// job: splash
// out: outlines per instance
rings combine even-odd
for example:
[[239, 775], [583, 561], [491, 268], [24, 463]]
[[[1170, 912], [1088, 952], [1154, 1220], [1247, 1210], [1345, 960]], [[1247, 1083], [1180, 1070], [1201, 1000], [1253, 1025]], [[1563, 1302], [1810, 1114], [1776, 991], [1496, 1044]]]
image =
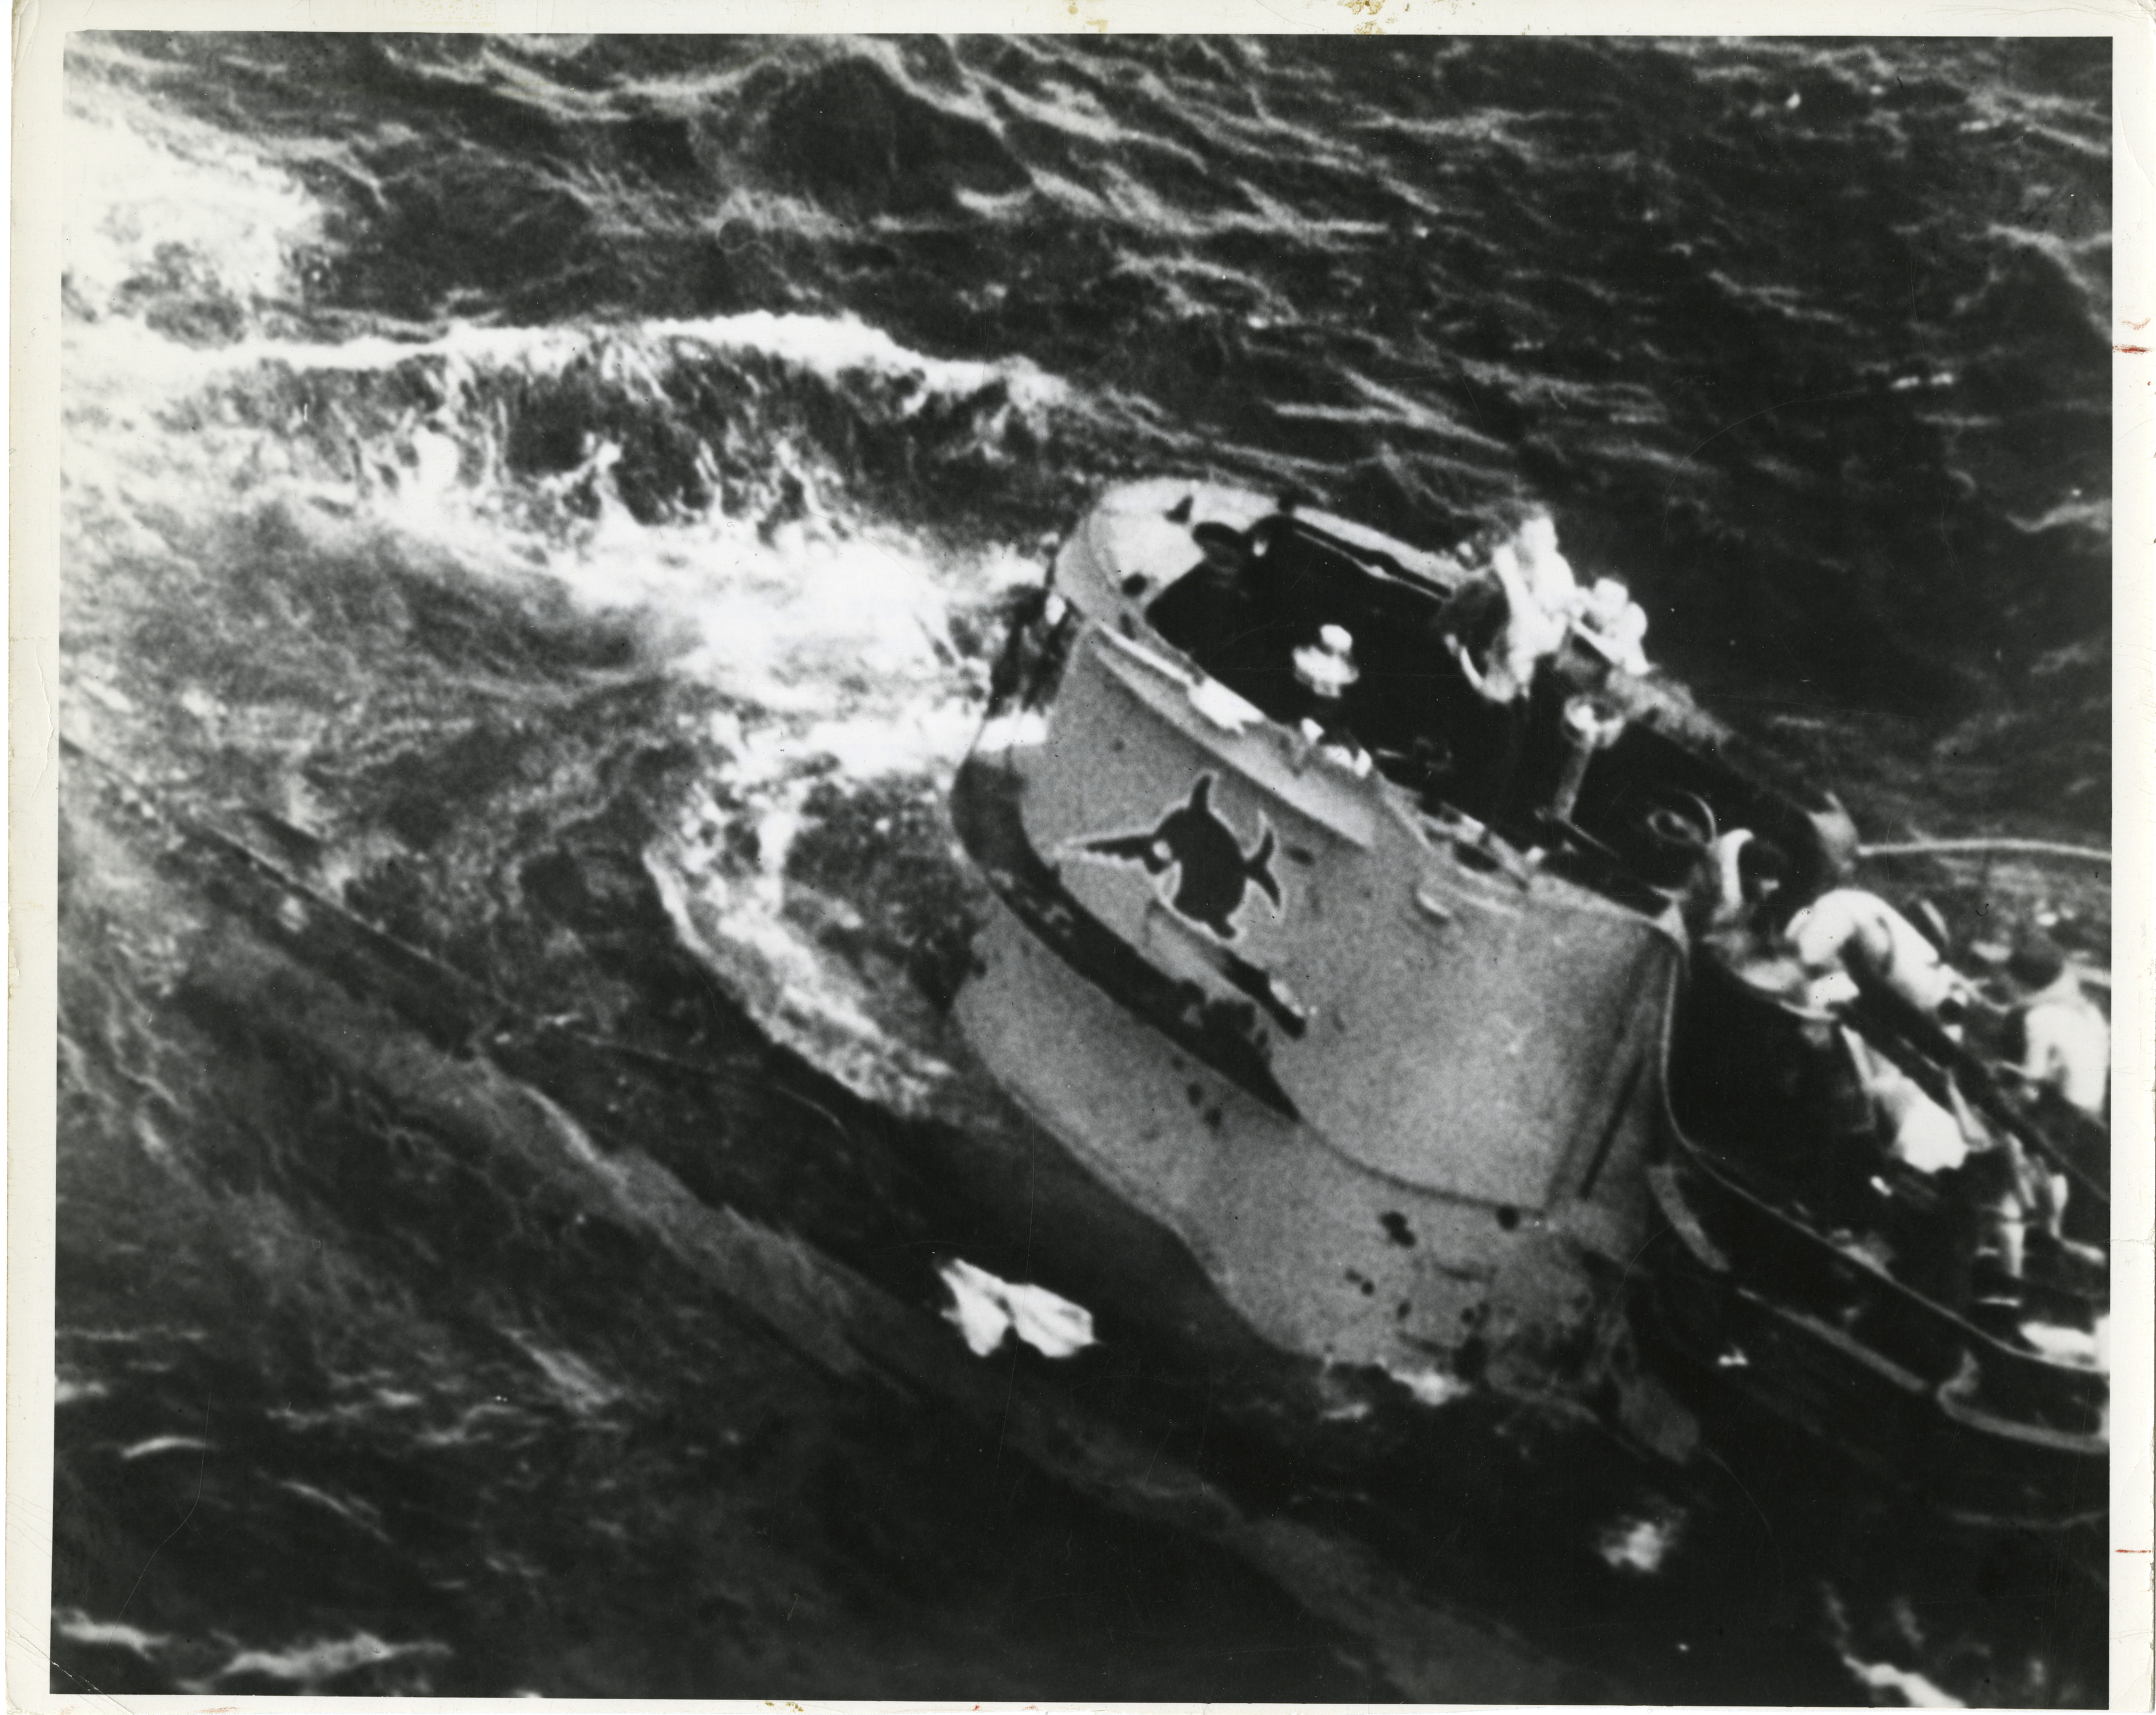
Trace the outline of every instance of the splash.
[[[829, 925], [875, 918], [889, 901], [829, 895], [789, 874], [788, 853], [833, 794], [890, 780], [932, 798], [967, 747], [985, 683], [978, 613], [1039, 565], [1008, 542], [958, 542], [882, 517], [861, 484], [863, 447], [888, 440], [909, 460], [997, 460], [1015, 424], [1034, 435], [1068, 390], [1025, 358], [986, 362], [927, 357], [854, 316], [764, 311], [589, 326], [451, 326], [422, 339], [367, 331], [330, 341], [297, 338], [275, 307], [295, 289], [291, 263], [317, 235], [318, 213], [285, 174], [186, 121], [82, 117], [86, 144], [81, 285], [69, 331], [69, 496], [71, 737], [123, 762], [166, 763], [177, 747], [257, 753], [255, 806], [328, 845], [319, 871], [337, 895], [363, 897], [410, 842], [364, 825], [309, 776], [307, 755], [337, 746], [339, 721], [296, 684], [265, 707], [244, 630], [192, 673], [137, 651], [186, 599], [218, 625], [250, 607], [281, 618], [267, 645], [330, 696], [378, 696], [342, 637], [317, 630], [322, 609], [376, 598], [335, 593], [357, 558], [377, 564], [399, 593], [473, 582], [508, 603], [562, 604], [591, 626], [630, 636], [666, 681], [716, 711], [683, 737], [705, 757], [701, 782], [644, 860], [683, 937], [773, 1031], [863, 1092], [914, 1105], [943, 1072], [912, 1019], [913, 999], [891, 999], [820, 944]], [[200, 228], [225, 297], [246, 310], [227, 338], [192, 340], [126, 285], [160, 255], [158, 230], [121, 188], [141, 157], [155, 157], [178, 206], [229, 203], [237, 226]], [[234, 604], [232, 539], [268, 528], [285, 540]]]
[[177, 345], [230, 343], [254, 323], [263, 306], [289, 301], [299, 286], [298, 256], [321, 235], [321, 210], [291, 177], [237, 137], [167, 109], [136, 105], [125, 117], [85, 100], [81, 72], [127, 61], [107, 40], [70, 50], [70, 100], [63, 119], [61, 149], [66, 163], [64, 296], [77, 320], [138, 319]]

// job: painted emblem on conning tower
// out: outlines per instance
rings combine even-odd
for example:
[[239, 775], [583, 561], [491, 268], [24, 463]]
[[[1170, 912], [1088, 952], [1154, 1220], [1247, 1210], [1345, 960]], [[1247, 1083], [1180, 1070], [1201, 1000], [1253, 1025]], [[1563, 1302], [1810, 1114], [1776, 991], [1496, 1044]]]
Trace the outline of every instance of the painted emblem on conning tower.
[[1168, 811], [1151, 830], [1079, 840], [1075, 848], [1084, 855], [1142, 865], [1150, 875], [1168, 878], [1165, 896], [1173, 910], [1227, 942], [1240, 933], [1234, 920], [1254, 886], [1280, 907], [1283, 896], [1270, 865], [1276, 845], [1274, 833], [1260, 816], [1259, 840], [1246, 851], [1235, 831], [1212, 809], [1209, 798], [1215, 776], [1207, 773], [1198, 778], [1187, 800]]

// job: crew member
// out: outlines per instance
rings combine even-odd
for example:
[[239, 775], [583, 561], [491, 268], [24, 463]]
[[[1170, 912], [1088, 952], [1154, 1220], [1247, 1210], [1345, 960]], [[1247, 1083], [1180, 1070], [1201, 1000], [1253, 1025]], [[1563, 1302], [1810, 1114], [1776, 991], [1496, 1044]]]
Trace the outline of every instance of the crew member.
[[1545, 807], [1547, 814], [1557, 823], [1569, 822], [1594, 756], [1614, 744], [1625, 730], [1624, 715], [1599, 704], [1594, 697], [1582, 694], [1566, 697], [1556, 721], [1558, 745], [1557, 776]]
[[1515, 811], [1531, 716], [1529, 700], [1540, 667], [1564, 644], [1578, 591], [1568, 566], [1556, 549], [1554, 527], [1545, 516], [1529, 520], [1515, 539], [1494, 549], [1488, 570], [1460, 585], [1437, 615], [1432, 640], [1457, 667], [1441, 679], [1441, 722], [1455, 764], [1450, 792], [1458, 806], [1488, 821], [1502, 823]]
[[1784, 885], [1790, 873], [1789, 859], [1777, 843], [1757, 837], [1749, 829], [1736, 829], [1719, 836], [1704, 853], [1685, 911], [1687, 922], [1725, 963], [1737, 968], [1775, 947], [1781, 937]]
[[1368, 773], [1372, 760], [1353, 732], [1347, 715], [1347, 694], [1360, 678], [1350, 633], [1340, 625], [1329, 624], [1320, 627], [1315, 642], [1296, 648], [1291, 655], [1293, 670], [1301, 701], [1300, 730], [1315, 747], [1359, 774]]
[[1247, 634], [1255, 621], [1254, 602], [1248, 585], [1249, 548], [1241, 534], [1226, 525], [1209, 521], [1199, 524], [1191, 534], [1204, 554], [1199, 564], [1179, 578], [1152, 603], [1147, 616], [1153, 627], [1208, 671], [1218, 677], [1218, 668], [1237, 639]]
[[1600, 578], [1582, 595], [1575, 631], [1616, 667], [1634, 675], [1644, 675], [1650, 669], [1642, 645], [1648, 623], [1645, 613], [1622, 583], [1612, 578]]
[[1962, 1167], [1972, 1153], [1971, 1132], [1978, 1129], [1973, 1118], [1954, 1112], [1932, 1097], [1922, 1086], [1855, 1033], [1844, 1028], [1844, 1041], [1866, 1091], [1874, 1101], [1889, 1156], [1919, 1173], [1928, 1176]]
[[1439, 614], [1435, 630], [1436, 643], [1456, 661], [1467, 684], [1490, 702], [1507, 706], [1525, 689], [1511, 677], [1505, 640], [1511, 606], [1505, 585], [1493, 575], [1472, 578], [1455, 591]]
[[1969, 985], [1915, 925], [1878, 896], [1859, 888], [1835, 887], [1794, 911], [1786, 931], [1790, 946], [1805, 970], [1820, 978], [1842, 973], [1859, 984], [1874, 983], [1928, 1017], [1951, 1024], [1966, 1006]]
[[[2109, 1022], [2086, 992], [2060, 947], [2039, 930], [2022, 938], [2009, 959], [2006, 974], [2022, 997], [2012, 1016], [2020, 1060], [2007, 1067], [2035, 1092], [2040, 1107], [2038, 1119], [2053, 1145], [2096, 1184], [2107, 1183], [2110, 1169], [2108, 1111]], [[2062, 1171], [2047, 1174], [2050, 1235], [2074, 1245], [2100, 1246], [2108, 1236], [2107, 1208], [2102, 1199], [2076, 1194], [2071, 1178]]]
[[2011, 1134], [1994, 1132], [1948, 1081], [1941, 1100], [1846, 1026], [1840, 1036], [1850, 1065], [1874, 1114], [1876, 1136], [1888, 1158], [1913, 1177], [1892, 1185], [1875, 1178], [1872, 1188], [1887, 1194], [1884, 1234], [1895, 1255], [1895, 1273], [1922, 1292], [2010, 1329], [2024, 1310], [2021, 1290], [2031, 1225], [2055, 1225], [2056, 1199]]
[[2110, 1055], [2108, 1024], [2101, 1009], [2088, 998], [2062, 951], [2049, 936], [2038, 932], [2021, 940], [2009, 960], [2006, 972], [2024, 995], [2018, 1011], [2021, 1043], [2020, 1076], [2035, 1088], [2052, 1090], [2082, 1114], [2101, 1119], [2107, 1104]]

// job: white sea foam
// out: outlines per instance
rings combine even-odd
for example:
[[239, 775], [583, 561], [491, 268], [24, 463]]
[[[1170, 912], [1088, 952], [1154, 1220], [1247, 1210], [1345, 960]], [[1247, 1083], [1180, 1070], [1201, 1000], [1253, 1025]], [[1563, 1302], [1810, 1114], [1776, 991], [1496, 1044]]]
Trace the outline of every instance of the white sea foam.
[[392, 1539], [382, 1524], [378, 1510], [369, 1503], [350, 1497], [340, 1497], [315, 1486], [295, 1479], [280, 1479], [276, 1487], [311, 1506], [327, 1512], [376, 1540], [387, 1543]]
[[118, 1456], [124, 1461], [131, 1461], [165, 1453], [182, 1451], [203, 1452], [213, 1451], [213, 1444], [200, 1438], [177, 1435], [167, 1435], [146, 1439], [123, 1448]]
[[[788, 858], [820, 791], [894, 782], [931, 793], [945, 786], [977, 729], [987, 670], [954, 636], [950, 617], [1040, 573], [1036, 559], [1012, 546], [954, 549], [869, 514], [816, 445], [757, 417], [762, 376], [773, 369], [846, 391], [880, 420], [901, 422], [943, 401], [982, 413], [983, 445], [993, 446], [999, 413], [1055, 408], [1068, 389], [1024, 358], [957, 362], [917, 352], [856, 317], [773, 311], [601, 326], [452, 326], [408, 341], [382, 331], [336, 342], [285, 336], [259, 311], [297, 298], [294, 259], [321, 238], [319, 207], [268, 149], [128, 105], [124, 117], [83, 118], [75, 315], [69, 326], [69, 548], [81, 572], [70, 599], [93, 600], [103, 578], [141, 592], [202, 552], [189, 533], [270, 504], [334, 560], [348, 538], [421, 568], [445, 560], [463, 573], [562, 594], [588, 614], [630, 621], [672, 675], [723, 698], [709, 785], [645, 858], [684, 941], [771, 1034], [867, 1098], [916, 1111], [950, 1072], [918, 1024], [919, 995], [878, 986], [817, 938], [833, 926], [860, 927], [890, 901], [814, 896], [788, 879]], [[656, 523], [630, 511], [619, 407], [694, 435], [669, 388], [715, 364], [749, 376], [745, 421], [701, 428], [747, 439], [699, 454], [710, 486], [747, 461], [748, 516], [680, 509]], [[146, 322], [128, 282], [154, 275], [171, 234], [198, 234], [195, 274], [243, 313], [227, 343], [189, 344]], [[506, 399], [536, 383], [601, 395], [575, 469], [536, 476], [513, 470]], [[192, 684], [162, 709], [116, 664], [97, 680], [94, 652], [75, 662], [85, 719], [147, 727], [169, 716], [222, 729], [249, 713]], [[356, 880], [378, 855], [348, 835], [328, 859], [335, 881]], [[747, 829], [761, 851], [753, 866], [728, 855]]]
[[877, 999], [844, 964], [823, 953], [810, 936], [786, 918], [783, 878], [767, 873], [746, 881], [717, 873], [707, 850], [685, 857], [682, 845], [670, 840], [647, 851], [644, 861], [682, 942], [745, 1004], [767, 1034], [863, 1098], [903, 1113], [922, 1112], [952, 1070], [932, 1054], [895, 1037], [877, 1020]]
[[1869, 1689], [1898, 1692], [1910, 1707], [1963, 1708], [1967, 1705], [1919, 1673], [1886, 1662], [1865, 1662], [1845, 1653], [1842, 1659], [1849, 1671]]
[[544, 1374], [557, 1397], [578, 1415], [588, 1415], [618, 1403], [624, 1397], [623, 1389], [609, 1382], [591, 1365], [573, 1353], [552, 1348], [526, 1331], [511, 1331], [509, 1337]]
[[459, 325], [424, 340], [366, 334], [338, 342], [317, 342], [252, 333], [223, 345], [178, 344], [130, 319], [74, 332], [70, 370], [125, 372], [135, 386], [199, 387], [218, 377], [271, 367], [316, 375], [380, 373], [415, 363], [428, 366], [453, 398], [489, 372], [541, 377], [561, 375], [576, 363], [595, 363], [597, 379], [634, 398], [664, 396], [664, 369], [682, 347], [767, 357], [829, 381], [868, 374], [910, 384], [915, 391], [898, 406], [902, 417], [937, 398], [966, 398], [999, 386], [1012, 407], [1029, 411], [1053, 407], [1068, 398], [1068, 384], [1020, 357], [991, 362], [937, 358], [914, 352], [855, 317], [759, 311], [725, 316], [610, 324], [525, 326]]
[[221, 290], [238, 302], [289, 295], [295, 250], [320, 232], [320, 208], [287, 172], [265, 162], [244, 141], [171, 109], [138, 104], [126, 121], [70, 105], [61, 131], [66, 219], [64, 254], [67, 291], [78, 304], [96, 314], [110, 313], [131, 282], [182, 270], [206, 289]]
[[392, 1644], [362, 1630], [347, 1638], [308, 1641], [277, 1651], [249, 1649], [238, 1651], [210, 1676], [213, 1682], [244, 1676], [256, 1676], [305, 1687], [324, 1685], [358, 1670], [410, 1657], [444, 1656], [450, 1653], [447, 1646], [432, 1641]]
[[52, 1629], [57, 1635], [85, 1646], [124, 1649], [146, 1659], [171, 1641], [168, 1635], [156, 1634], [116, 1620], [99, 1620], [79, 1608], [55, 1608], [52, 1619]]
[[[552, 584], [590, 614], [635, 617], [675, 672], [727, 698], [732, 724], [713, 783], [737, 797], [714, 825], [747, 817], [765, 853], [760, 879], [714, 874], [709, 850], [677, 841], [654, 857], [705, 906], [689, 944], [737, 989], [765, 1027], [863, 1093], [912, 1102], [942, 1074], [932, 1056], [894, 1056], [881, 1008], [789, 915], [783, 860], [819, 781], [854, 784], [897, 777], [943, 784], [973, 737], [986, 670], [952, 637], [949, 615], [1040, 571], [1016, 548], [989, 547], [958, 554], [855, 515], [836, 480], [783, 444], [768, 449], [773, 470], [795, 472], [803, 516], [775, 527], [717, 513], [654, 525], [637, 521], [619, 498], [609, 444], [601, 441], [562, 485], [588, 479], [597, 519], [531, 524], [508, 510], [499, 420], [475, 377], [490, 367], [531, 376], [597, 352], [622, 387], [657, 388], [652, 372], [683, 341], [736, 346], [830, 375], [873, 371], [936, 392], [968, 393], [1001, 381], [1016, 400], [1052, 398], [1056, 387], [1023, 367], [949, 364], [919, 357], [880, 332], [847, 321], [759, 314], [589, 335], [567, 329], [460, 328], [423, 346], [369, 338], [333, 347], [254, 338], [215, 352], [183, 348], [129, 321], [74, 330], [85, 361], [72, 367], [71, 523], [90, 549], [82, 564], [118, 553], [147, 568], [171, 559], [170, 523], [231, 506], [234, 483], [328, 503], [338, 515], [391, 526], [418, 558], [439, 553], [481, 575]], [[444, 402], [429, 417], [369, 429], [346, 473], [308, 467], [303, 448], [216, 407], [220, 383], [274, 364], [316, 372], [382, 370], [418, 358], [432, 362]], [[208, 405], [206, 422], [187, 435], [167, 431], [157, 412]], [[100, 710], [150, 720], [136, 698], [100, 683]], [[333, 533], [349, 527], [304, 506], [294, 513], [301, 529]], [[198, 691], [197, 719], [223, 713]]]

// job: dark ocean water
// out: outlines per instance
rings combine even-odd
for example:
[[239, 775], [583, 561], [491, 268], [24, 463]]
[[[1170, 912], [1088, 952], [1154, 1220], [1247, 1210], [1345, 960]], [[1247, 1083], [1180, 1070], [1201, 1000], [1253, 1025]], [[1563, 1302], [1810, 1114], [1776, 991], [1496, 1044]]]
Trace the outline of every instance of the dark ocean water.
[[[1645, 1486], [1550, 1512], [1548, 1591], [1446, 1577], [1369, 1521], [1388, 1502], [1244, 1462], [1114, 1338], [1072, 1385], [1026, 1358], [973, 1361], [938, 1316], [937, 1256], [1022, 1270], [1025, 1250], [936, 1168], [1006, 1136], [942, 1011], [977, 899], [940, 805], [977, 716], [1004, 601], [1099, 484], [1168, 469], [1287, 487], [1435, 547], [1551, 507], [1575, 566], [1626, 578], [1651, 614], [1649, 651], [1770, 746], [1834, 773], [1871, 837], [1989, 832], [2102, 840], [2108, 825], [2110, 89], [2107, 42], [915, 41], [82, 35], [68, 59], [60, 1118], [54, 1687], [68, 1690], [1127, 1698], [1563, 1697], [2102, 1702], [2102, 1595], [2037, 1546], [1799, 1528], [1742, 1485], [1682, 1506]], [[2100, 940], [2107, 906], [2064, 900]]]

